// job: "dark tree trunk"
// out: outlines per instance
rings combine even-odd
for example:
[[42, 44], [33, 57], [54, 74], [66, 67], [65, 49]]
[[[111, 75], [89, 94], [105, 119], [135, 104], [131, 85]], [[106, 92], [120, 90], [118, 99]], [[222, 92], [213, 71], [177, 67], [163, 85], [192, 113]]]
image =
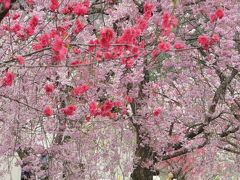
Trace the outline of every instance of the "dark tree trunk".
[[132, 180], [153, 180], [153, 175], [154, 175], [149, 169], [143, 168], [141, 166], [137, 166], [139, 167], [135, 168], [131, 175]]
[[[144, 167], [144, 163], [145, 163], [150, 160], [154, 160], [156, 154], [150, 146], [143, 142], [147, 139], [150, 140], [150, 135], [149, 137], [148, 131], [145, 127], [138, 123], [135, 123], [132, 118], [130, 118], [132, 123], [135, 128], [136, 132], [136, 140], [137, 146], [135, 152], [135, 156], [137, 160], [134, 164], [134, 169], [130, 177], [134, 180], [152, 180], [154, 175], [156, 174], [154, 171], [153, 167], [151, 166], [148, 168]], [[140, 103], [149, 97], [143, 92], [144, 86], [145, 84], [149, 82], [150, 74], [148, 70], [144, 67], [143, 73], [144, 77], [143, 81], [139, 84], [139, 88], [138, 97], [141, 101], [136, 103], [131, 103], [132, 110], [133, 112], [133, 116], [137, 115], [136, 109], [142, 109], [142, 104]], [[147, 65], [147, 61], [145, 60], [143, 65]]]
[[141, 132], [145, 132], [140, 134], [140, 130], [141, 126], [135, 124], [137, 139], [137, 146], [135, 152], [135, 157], [139, 160], [134, 163], [134, 169], [131, 175], [132, 180], [152, 180], [154, 175], [156, 175], [159, 173], [153, 169], [153, 165], [148, 168], [144, 167], [144, 163], [150, 160], [154, 162], [152, 163], [156, 163], [156, 154], [153, 150], [149, 145], [150, 144], [144, 144], [146, 145], [142, 146], [144, 139], [148, 139], [149, 138], [149, 134], [148, 136], [147, 131], [141, 131]]
[[173, 173], [174, 177], [174, 179], [181, 180], [185, 180], [186, 178], [187, 173], [184, 173], [181, 167], [177, 172]]
[[[138, 145], [135, 151], [135, 158], [136, 156], [138, 160], [139, 159], [134, 165], [134, 169], [131, 175], [132, 180], [151, 180], [154, 178], [152, 177], [159, 174], [159, 172], [155, 170], [154, 170], [153, 166], [147, 167], [149, 168], [144, 167], [144, 163], [150, 160], [153, 161], [153, 164], [156, 163], [156, 154], [148, 144], [147, 143], [144, 147], [140, 146], [140, 145], [142, 141], [138, 141]], [[140, 140], [142, 140], [141, 138]]]

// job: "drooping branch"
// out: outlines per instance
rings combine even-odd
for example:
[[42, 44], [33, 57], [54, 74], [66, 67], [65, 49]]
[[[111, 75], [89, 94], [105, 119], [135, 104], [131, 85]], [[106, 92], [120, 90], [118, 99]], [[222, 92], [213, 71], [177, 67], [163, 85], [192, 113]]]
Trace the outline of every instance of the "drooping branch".
[[20, 100], [10, 97], [6, 95], [0, 94], [0, 97], [2, 97], [11, 101], [14, 101], [21, 105], [22, 105], [37, 112], [42, 112], [42, 111], [36, 108], [31, 106], [26, 103], [20, 101]]
[[235, 154], [240, 154], [240, 151], [236, 150], [232, 148], [224, 147], [218, 146], [218, 148]]
[[[228, 86], [234, 78], [238, 73], [239, 72], [235, 69], [233, 69], [231, 75], [223, 80], [217, 89], [212, 100], [212, 103], [209, 108], [208, 115], [206, 115], [205, 122], [206, 123], [202, 123], [197, 129], [191, 131], [185, 135], [186, 139], [188, 140], [192, 140], [197, 136], [204, 133], [205, 129], [203, 128], [207, 127], [214, 118], [212, 116], [214, 113], [216, 109], [218, 103], [221, 98], [225, 96], [226, 90]], [[171, 145], [174, 149], [174, 151], [169, 154], [163, 155], [157, 154], [157, 159], [155, 159], [156, 163], [161, 160], [166, 160], [179, 156], [192, 152], [193, 150], [201, 148], [205, 146], [208, 142], [207, 139], [204, 143], [194, 148], [188, 149], [183, 147], [184, 142], [182, 141], [175, 143]], [[226, 136], [237, 131], [239, 127], [238, 127], [225, 132], [226, 133], [222, 133], [222, 135]]]
[[197, 149], [201, 149], [202, 148], [206, 145], [208, 144], [208, 141], [209, 143], [207, 136], [205, 140], [202, 144], [201, 144], [195, 147], [189, 148], [184, 148], [180, 150], [175, 151], [169, 154], [160, 156], [158, 157], [159, 161], [162, 160], [164, 160], [162, 161], [170, 159], [186, 154], [192, 152]]
[[240, 127], [238, 126], [236, 127], [234, 127], [234, 128], [223, 131], [220, 135], [220, 137], [223, 137], [221, 138], [228, 136], [230, 134], [234, 133], [238, 131]]

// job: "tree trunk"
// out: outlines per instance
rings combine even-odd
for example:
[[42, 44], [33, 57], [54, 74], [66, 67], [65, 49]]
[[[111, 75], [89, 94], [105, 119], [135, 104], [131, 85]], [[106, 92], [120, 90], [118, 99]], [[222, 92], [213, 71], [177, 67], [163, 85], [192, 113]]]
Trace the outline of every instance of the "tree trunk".
[[139, 161], [135, 162], [134, 167], [134, 169], [131, 175], [132, 180], [153, 180], [153, 176], [158, 175], [159, 173], [158, 171], [154, 170], [153, 166], [151, 164], [148, 168], [144, 166], [144, 163], [150, 160], [154, 163], [152, 164], [156, 163], [155, 158], [155, 152], [153, 152], [152, 148], [147, 145], [146, 144], [143, 148], [139, 143], [137, 149], [136, 147], [135, 155], [138, 159], [139, 157]]
[[147, 131], [141, 131], [145, 133], [141, 133], [140, 135], [140, 128], [143, 128], [140, 126], [135, 124], [137, 139], [137, 146], [135, 152], [135, 156], [138, 160], [134, 163], [134, 169], [131, 175], [132, 180], [152, 180], [154, 175], [156, 175], [159, 173], [155, 171], [152, 165], [151, 164], [148, 168], [144, 166], [144, 162], [145, 163], [150, 160], [151, 161], [152, 161], [154, 165], [156, 159], [155, 158], [156, 154], [153, 150], [149, 145], [150, 144], [145, 144], [143, 147], [143, 143], [144, 139], [149, 138], [149, 136], [147, 133]]
[[[136, 140], [137, 146], [135, 152], [135, 156], [137, 160], [134, 164], [134, 169], [130, 177], [134, 180], [152, 180], [155, 173], [152, 165], [149, 167], [145, 167], [144, 164], [150, 160], [153, 161], [153, 165], [155, 163], [154, 161], [156, 153], [153, 150], [149, 145], [144, 142], [148, 138], [150, 141], [150, 137], [146, 128], [140, 124], [134, 122], [132, 118], [130, 118], [131, 121], [136, 131]], [[143, 81], [139, 84], [139, 89], [138, 96], [141, 101], [143, 101], [149, 97], [143, 92], [144, 86], [145, 84], [149, 82], [150, 78], [149, 71], [144, 67], [143, 71], [144, 77]], [[136, 109], [140, 109], [143, 107], [142, 106], [141, 102], [136, 102], [136, 105], [135, 103], [131, 103], [132, 113], [133, 111], [133, 116], [137, 115]], [[143, 65], [147, 65], [147, 61], [145, 60]]]
[[137, 166], [137, 168], [135, 168], [131, 175], [132, 180], [153, 180], [153, 175], [154, 175], [150, 170], [146, 168], [142, 168], [141, 166]]

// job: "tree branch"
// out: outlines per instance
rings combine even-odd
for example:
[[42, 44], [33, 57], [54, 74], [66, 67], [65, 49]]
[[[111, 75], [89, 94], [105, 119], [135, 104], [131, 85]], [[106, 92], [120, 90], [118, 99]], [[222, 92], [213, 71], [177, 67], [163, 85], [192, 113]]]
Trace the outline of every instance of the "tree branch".
[[17, 2], [15, 1], [17, 0], [11, 0], [11, 4], [9, 8], [5, 9], [2, 9], [4, 10], [0, 12], [0, 23], [2, 21], [7, 14], [11, 8], [13, 3]]

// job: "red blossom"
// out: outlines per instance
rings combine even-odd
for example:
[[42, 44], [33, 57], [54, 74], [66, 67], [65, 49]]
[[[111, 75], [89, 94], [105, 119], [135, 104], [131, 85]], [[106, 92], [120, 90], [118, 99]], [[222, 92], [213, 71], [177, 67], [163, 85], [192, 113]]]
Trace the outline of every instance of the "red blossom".
[[8, 9], [9, 8], [11, 4], [11, 0], [1, 0], [0, 3], [2, 3], [4, 8], [4, 9]]
[[83, 22], [82, 24], [80, 20], [76, 20], [75, 25], [75, 29], [72, 31], [76, 34], [77, 34], [83, 30], [84, 29], [84, 25]]
[[170, 14], [168, 12], [164, 12], [163, 14], [162, 21], [162, 27], [163, 29], [170, 26]]
[[181, 49], [185, 48], [184, 47], [184, 44], [179, 42], [178, 42], [174, 44], [174, 48], [178, 50]]
[[161, 52], [166, 52], [170, 50], [171, 46], [169, 42], [160, 41], [159, 45], [158, 43], [158, 47], [160, 51]]
[[81, 85], [76, 87], [73, 89], [73, 91], [74, 95], [78, 96], [81, 95], [89, 90], [89, 86], [87, 85]]
[[220, 8], [219, 8], [215, 11], [215, 15], [220, 19], [222, 19], [224, 16], [224, 11]]
[[104, 113], [110, 111], [111, 111], [112, 107], [113, 109], [114, 104], [115, 103], [109, 100], [108, 100], [106, 101], [105, 102], [102, 106], [101, 109], [102, 113]]
[[112, 28], [105, 28], [101, 30], [100, 34], [101, 38], [100, 43], [103, 47], [109, 47], [110, 43], [110, 42], [114, 37], [114, 32]]
[[124, 98], [127, 103], [132, 103], [133, 102], [133, 98], [127, 95], [126, 94], [125, 98]]
[[117, 113], [109, 113], [109, 118], [116, 120], [117, 118]]
[[67, 53], [67, 49], [64, 45], [62, 40], [59, 36], [55, 36], [55, 39], [53, 43], [52, 44], [52, 50], [55, 55], [54, 60], [58, 62], [65, 58], [65, 57]]
[[212, 23], [216, 21], [218, 19], [222, 19], [224, 16], [224, 11], [220, 8], [218, 8], [214, 13], [210, 15], [210, 22]]
[[55, 36], [55, 39], [53, 43], [52, 44], [52, 50], [57, 53], [58, 52], [62, 49], [63, 45], [62, 39], [58, 36]]
[[158, 108], [153, 111], [153, 115], [156, 117], [160, 115], [161, 114], [161, 110], [162, 109]]
[[15, 13], [12, 18], [14, 20], [18, 19], [20, 16], [20, 14], [19, 13]]
[[51, 106], [48, 105], [44, 107], [43, 111], [44, 115], [48, 117], [53, 115], [53, 110]]
[[34, 15], [30, 20], [29, 22], [29, 26], [33, 28], [34, 28], [38, 25], [39, 21], [38, 17]]
[[11, 28], [11, 31], [16, 33], [21, 30], [21, 27], [19, 23], [14, 24]]
[[109, 52], [105, 52], [104, 55], [104, 59], [107, 60], [113, 59], [113, 54]]
[[89, 111], [91, 116], [96, 116], [98, 111], [97, 103], [95, 102], [91, 102], [89, 105]]
[[29, 36], [32, 36], [35, 32], [35, 28], [31, 26], [28, 27], [24, 29], [25, 33]]
[[4, 25], [2, 26], [3, 30], [8, 31], [10, 30], [10, 27], [8, 25]]
[[26, 3], [30, 5], [34, 4], [35, 3], [34, 0], [26, 0]]
[[51, 3], [49, 9], [52, 11], [54, 11], [58, 9], [59, 8], [59, 4], [58, 0], [51, 0]]
[[153, 58], [157, 57], [159, 53], [159, 49], [154, 49], [151, 54]]
[[68, 3], [66, 7], [63, 8], [61, 12], [64, 14], [72, 13], [74, 9], [73, 6], [73, 4], [69, 3]]
[[45, 33], [41, 35], [37, 38], [40, 44], [44, 47], [44, 46], [48, 46], [50, 42], [49, 39], [50, 41], [50, 36], [47, 34]]
[[81, 53], [80, 49], [79, 49], [75, 47], [72, 49], [75, 54], [80, 54]]
[[44, 91], [45, 89], [46, 94], [50, 95], [54, 90], [54, 84], [46, 84], [44, 87]]
[[172, 16], [171, 19], [171, 23], [174, 29], [175, 28], [176, 28], [178, 23], [178, 19], [174, 16]]
[[70, 116], [74, 115], [74, 114], [77, 109], [78, 108], [74, 105], [72, 104], [70, 105], [69, 105], [62, 109], [63, 112], [65, 116]]
[[213, 34], [213, 35], [210, 42], [211, 45], [217, 43], [215, 42], [219, 42], [219, 40], [220, 40], [218, 35], [217, 34]]
[[169, 34], [171, 30], [170, 15], [168, 12], [164, 12], [163, 15], [162, 20], [162, 24], [163, 34], [165, 35]]
[[135, 39], [139, 34], [138, 35], [138, 30], [135, 28], [128, 28], [126, 29], [125, 29], [122, 35], [119, 39], [119, 43], [123, 43], [130, 44], [134, 43]]
[[87, 14], [88, 10], [88, 6], [85, 6], [88, 4], [80, 3], [76, 3], [73, 10], [73, 13], [77, 15], [78, 16], [83, 16]]
[[4, 77], [3, 80], [3, 86], [12, 86], [14, 79], [15, 76], [14, 73], [7, 71], [9, 72], [6, 72]]
[[72, 61], [71, 64], [72, 66], [76, 66], [81, 64], [83, 63], [79, 60], [74, 60], [76, 61]]
[[96, 47], [95, 45], [99, 44], [99, 41], [97, 40], [90, 40], [88, 43], [89, 47], [88, 45], [88, 51], [90, 51], [90, 52], [94, 50]]
[[147, 19], [149, 19], [151, 16], [154, 6], [152, 3], [150, 3], [146, 2], [144, 5], [144, 17]]
[[128, 67], [128, 69], [133, 67], [134, 63], [134, 59], [132, 58], [123, 58], [121, 59], [121, 63], [123, 66], [124, 64], [127, 69]]
[[24, 57], [22, 56], [16, 56], [16, 59], [20, 65], [24, 64]]
[[200, 45], [206, 50], [209, 48], [209, 40], [208, 36], [204, 35], [200, 35], [197, 40]]
[[89, 116], [88, 114], [85, 118], [85, 120], [89, 122], [91, 118], [90, 114]]
[[42, 44], [33, 44], [32, 46], [33, 50], [37, 50], [35, 51], [40, 50], [44, 47], [43, 46]]
[[142, 33], [145, 29], [146, 29], [148, 25], [148, 21], [145, 19], [140, 18], [138, 21], [137, 26], [136, 27], [141, 30]]
[[217, 16], [215, 14], [211, 14], [210, 17], [210, 22], [212, 23], [216, 21], [217, 20]]
[[116, 101], [114, 104], [114, 106], [119, 107], [121, 107], [121, 102], [120, 101]]
[[162, 22], [162, 32], [163, 36], [165, 36], [169, 35], [172, 30], [172, 28], [176, 28], [177, 26], [178, 21], [176, 17], [175, 16], [171, 16], [170, 13], [166, 12], [163, 13]]

